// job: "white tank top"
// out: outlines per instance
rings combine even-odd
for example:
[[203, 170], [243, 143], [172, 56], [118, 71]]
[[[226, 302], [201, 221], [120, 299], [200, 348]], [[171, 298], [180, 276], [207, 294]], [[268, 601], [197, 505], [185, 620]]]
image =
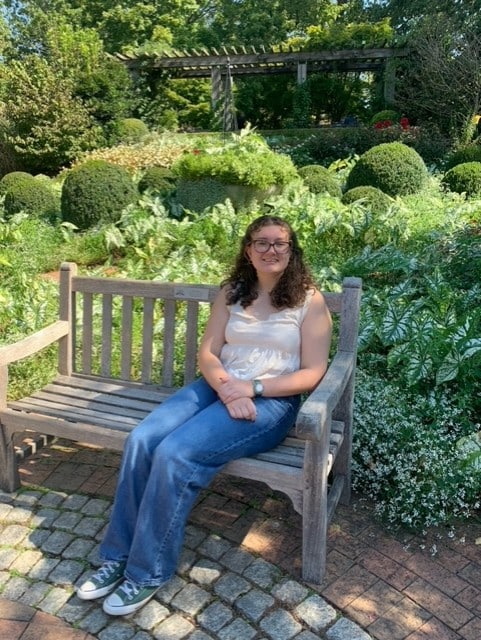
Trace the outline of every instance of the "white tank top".
[[267, 319], [260, 320], [248, 314], [242, 307], [239, 302], [228, 307], [230, 316], [226, 326], [225, 335], [226, 343], [221, 349], [220, 359], [228, 373], [242, 380], [248, 380], [274, 377], [295, 371], [300, 369], [301, 326], [314, 292], [309, 292], [302, 306], [282, 310], [271, 313]]

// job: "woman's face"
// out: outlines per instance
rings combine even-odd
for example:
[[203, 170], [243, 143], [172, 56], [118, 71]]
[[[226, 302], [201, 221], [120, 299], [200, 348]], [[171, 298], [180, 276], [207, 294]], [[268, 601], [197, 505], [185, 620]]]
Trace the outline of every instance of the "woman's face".
[[251, 241], [246, 248], [246, 252], [252, 264], [258, 273], [281, 275], [287, 266], [291, 255], [290, 238], [288, 230], [278, 225], [267, 225], [253, 233]]

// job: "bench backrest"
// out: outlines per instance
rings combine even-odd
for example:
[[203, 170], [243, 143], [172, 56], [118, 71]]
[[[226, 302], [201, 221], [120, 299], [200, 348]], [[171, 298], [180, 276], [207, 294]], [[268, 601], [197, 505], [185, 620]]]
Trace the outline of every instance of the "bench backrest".
[[[59, 355], [59, 372], [64, 375], [75, 373], [172, 388], [192, 381], [197, 376], [197, 354], [198, 340], [219, 287], [215, 285], [181, 284], [107, 277], [78, 276], [75, 263], [63, 263], [60, 272], [60, 319], [70, 322], [70, 334], [61, 340]], [[345, 278], [342, 293], [324, 293], [331, 313], [340, 317], [337, 350], [355, 352], [357, 345], [357, 332], [361, 281], [357, 278]]]

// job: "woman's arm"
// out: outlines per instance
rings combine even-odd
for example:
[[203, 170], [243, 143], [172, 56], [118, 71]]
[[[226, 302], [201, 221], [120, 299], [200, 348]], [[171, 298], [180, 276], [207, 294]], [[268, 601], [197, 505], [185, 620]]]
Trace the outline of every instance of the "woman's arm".
[[228, 399], [223, 391], [223, 387], [230, 382], [230, 377], [220, 361], [220, 354], [225, 341], [225, 330], [229, 317], [226, 301], [226, 292], [223, 288], [217, 296], [214, 302], [199, 349], [198, 360], [200, 372], [211, 387], [218, 393], [221, 400], [232, 418], [239, 419], [256, 420], [256, 410], [255, 405], [249, 396], [250, 384], [238, 381], [247, 391], [238, 392], [234, 398]]
[[264, 387], [263, 395], [267, 397], [278, 397], [309, 392], [317, 386], [327, 370], [332, 331], [332, 320], [324, 298], [320, 292], [316, 290], [309, 304], [301, 329], [301, 347], [300, 370], [273, 378], [263, 378], [262, 383]]
[[227, 373], [220, 360], [221, 349], [225, 343], [225, 329], [229, 318], [229, 314], [226, 302], [226, 291], [224, 287], [217, 295], [214, 301], [208, 321], [199, 347], [198, 358], [198, 364], [201, 373], [210, 386], [218, 392], [222, 384], [222, 380], [228, 377]]

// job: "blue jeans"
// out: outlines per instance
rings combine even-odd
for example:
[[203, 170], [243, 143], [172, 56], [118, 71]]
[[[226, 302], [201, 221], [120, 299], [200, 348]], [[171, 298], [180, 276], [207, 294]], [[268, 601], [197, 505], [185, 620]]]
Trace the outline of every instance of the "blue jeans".
[[181, 389], [153, 411], [130, 433], [125, 445], [111, 519], [100, 548], [101, 559], [126, 562], [125, 576], [142, 586], [159, 586], [174, 576], [183, 542], [185, 525], [197, 497], [223, 466], [231, 460], [269, 450], [281, 442], [294, 424], [300, 404], [300, 396], [277, 398], [256, 398], [257, 417], [255, 421], [232, 419], [213, 389], [202, 378]]

